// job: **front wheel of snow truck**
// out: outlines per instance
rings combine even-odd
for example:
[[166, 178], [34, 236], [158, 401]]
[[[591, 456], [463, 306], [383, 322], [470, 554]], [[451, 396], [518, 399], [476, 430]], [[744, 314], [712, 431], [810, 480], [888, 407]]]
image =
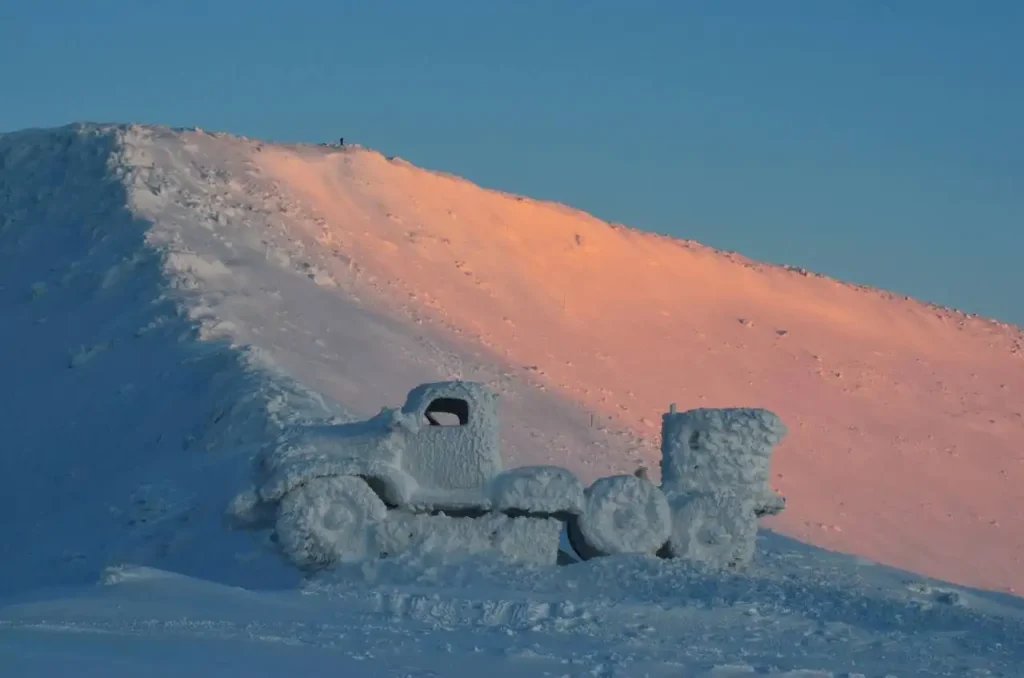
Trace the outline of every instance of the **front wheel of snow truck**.
[[353, 476], [312, 478], [291, 491], [282, 498], [278, 507], [275, 528], [279, 545], [285, 556], [301, 569], [316, 570], [327, 568], [338, 563], [358, 561], [367, 557], [370, 546], [370, 529], [372, 525], [385, 519], [387, 512], [385, 504], [361, 477]]

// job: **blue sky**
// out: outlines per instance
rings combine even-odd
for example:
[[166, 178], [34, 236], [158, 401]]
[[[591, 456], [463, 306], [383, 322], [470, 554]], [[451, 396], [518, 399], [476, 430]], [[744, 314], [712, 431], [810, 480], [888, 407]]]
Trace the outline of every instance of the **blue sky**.
[[351, 140], [497, 188], [565, 202], [612, 221], [697, 240], [759, 259], [805, 267], [1024, 325], [1024, 13], [1024, 3], [1008, 0], [966, 1], [766, 0], [463, 0], [269, 1], [11, 0], [0, 5], [0, 131], [83, 120], [152, 122], [214, 129], [284, 141]]

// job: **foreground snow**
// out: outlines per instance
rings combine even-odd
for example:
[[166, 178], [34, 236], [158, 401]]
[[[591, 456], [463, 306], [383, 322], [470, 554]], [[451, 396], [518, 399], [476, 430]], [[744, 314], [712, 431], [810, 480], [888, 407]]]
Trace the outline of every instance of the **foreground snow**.
[[308, 582], [301, 591], [257, 592], [224, 586], [142, 567], [110, 568], [98, 586], [31, 594], [0, 608], [0, 662], [8, 675], [23, 677], [66, 675], [106, 677], [339, 675], [348, 676], [652, 676], [784, 676], [805, 678], [835, 676], [1016, 676], [1024, 662], [1024, 603], [1018, 599], [929, 583], [911, 575], [802, 546], [769, 534], [755, 569], [743, 576], [713, 576], [667, 560], [615, 557], [559, 568], [518, 568], [482, 561], [461, 563], [390, 561], [342, 569]]

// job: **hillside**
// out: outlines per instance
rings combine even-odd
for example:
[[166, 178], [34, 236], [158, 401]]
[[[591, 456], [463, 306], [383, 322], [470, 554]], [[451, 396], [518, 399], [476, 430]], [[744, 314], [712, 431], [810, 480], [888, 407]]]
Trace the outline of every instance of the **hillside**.
[[[481, 189], [464, 180], [423, 170], [371, 151], [264, 147], [253, 160], [304, 213], [290, 222], [338, 255], [333, 270], [362, 294], [374, 293], [376, 307], [390, 308], [490, 354], [529, 381], [596, 414], [597, 427], [626, 428], [647, 439], [639, 447], [645, 460], [654, 461], [660, 415], [671, 401], [681, 407], [759, 405], [778, 412], [792, 431], [775, 456], [776, 485], [789, 499], [789, 508], [771, 525], [802, 540], [961, 582], [994, 588], [1023, 587], [1024, 515], [1017, 499], [1024, 474], [1024, 336], [1018, 328], [802, 271], [762, 264], [695, 244], [609, 224], [567, 207]], [[557, 448], [555, 458], [581, 470], [589, 468], [597, 448]], [[629, 465], [618, 452], [603, 462], [626, 471]]]
[[[463, 377], [488, 381], [503, 394], [503, 439], [509, 464], [553, 460], [589, 478], [655, 461], [659, 415], [667, 407], [754, 405], [778, 411], [791, 430], [775, 457], [775, 483], [790, 507], [770, 525], [801, 540], [961, 583], [1004, 590], [1023, 587], [1024, 514], [1017, 500], [1024, 476], [1024, 338], [1019, 329], [870, 289], [603, 222], [567, 207], [494, 192], [363, 149], [273, 145], [221, 134], [147, 127], [83, 125], [0, 137], [0, 239], [4, 364], [4, 443], [0, 471], [18, 482], [0, 498], [0, 511], [20, 518], [2, 549], [9, 587], [91, 578], [105, 563], [132, 560], [238, 583], [286, 577], [239, 537], [219, 539], [219, 515], [255, 450], [290, 420], [366, 415], [400, 401], [409, 386], [431, 378]], [[197, 560], [188, 545], [209, 541], [223, 545]]]

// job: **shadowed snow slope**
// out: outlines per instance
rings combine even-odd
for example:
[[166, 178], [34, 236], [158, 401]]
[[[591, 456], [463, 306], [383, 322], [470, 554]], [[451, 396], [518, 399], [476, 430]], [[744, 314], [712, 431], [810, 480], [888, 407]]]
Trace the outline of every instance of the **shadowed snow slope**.
[[1024, 485], [1024, 336], [1015, 328], [800, 271], [764, 265], [699, 245], [611, 225], [569, 208], [494, 192], [363, 149], [270, 145], [226, 135], [145, 127], [81, 125], [0, 136], [0, 362], [8, 387], [0, 391], [0, 470], [7, 482], [0, 505], [9, 527], [0, 551], [3, 588], [93, 578], [105, 563], [132, 561], [234, 583], [285, 583], [289, 575], [251, 539], [223, 531], [219, 516], [230, 495], [242, 486], [251, 454], [283, 427], [306, 418], [364, 416], [399, 401], [419, 381], [457, 377], [486, 381], [502, 394], [502, 435], [506, 464], [549, 462], [567, 465], [588, 479], [656, 462], [660, 414], [666, 407], [755, 406], [776, 410], [791, 430], [774, 457], [773, 484], [789, 499], [789, 508], [769, 524], [800, 539], [967, 584], [997, 588], [1024, 587], [1024, 522], [1018, 488]]

